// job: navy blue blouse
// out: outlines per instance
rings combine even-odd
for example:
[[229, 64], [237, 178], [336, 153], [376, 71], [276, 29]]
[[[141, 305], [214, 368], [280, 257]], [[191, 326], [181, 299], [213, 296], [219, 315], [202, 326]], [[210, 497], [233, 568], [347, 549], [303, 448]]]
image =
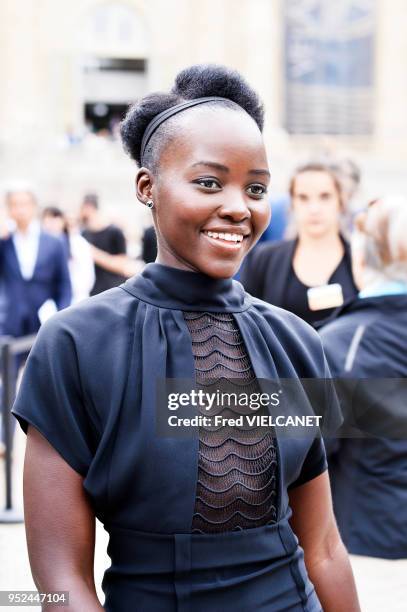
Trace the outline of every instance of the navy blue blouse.
[[[318, 333], [294, 315], [250, 296], [236, 280], [219, 279], [154, 263], [121, 285], [58, 313], [42, 326], [28, 360], [13, 411], [25, 433], [29, 422], [37, 428], [75, 471], [80, 473], [96, 514], [110, 534], [109, 554], [113, 560], [102, 584], [106, 595], [105, 610], [121, 610], [142, 610], [187, 610], [193, 602], [194, 610], [214, 609], [233, 610], [320, 610], [320, 605], [305, 570], [302, 551], [289, 525], [288, 488], [303, 484], [327, 469], [324, 447], [320, 438], [277, 438], [278, 466], [278, 513], [276, 523], [235, 533], [191, 534], [198, 473], [198, 437], [178, 439], [156, 436], [155, 409], [157, 379], [174, 378], [194, 379], [195, 374], [191, 338], [183, 312], [233, 313], [257, 379], [300, 378], [326, 378], [329, 374]], [[257, 571], [263, 563], [264, 571]]]

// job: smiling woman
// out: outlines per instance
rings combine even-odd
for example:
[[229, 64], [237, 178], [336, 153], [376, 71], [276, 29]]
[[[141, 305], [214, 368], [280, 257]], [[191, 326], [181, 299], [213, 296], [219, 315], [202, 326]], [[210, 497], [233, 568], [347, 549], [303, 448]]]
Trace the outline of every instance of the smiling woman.
[[[239, 393], [260, 393], [262, 379], [325, 377], [329, 375], [318, 334], [294, 316], [250, 296], [232, 277], [269, 222], [270, 213], [266, 195], [270, 175], [262, 136], [263, 114], [259, 98], [238, 73], [220, 66], [194, 66], [179, 73], [172, 92], [147, 96], [131, 107], [122, 126], [123, 144], [137, 164], [136, 185], [138, 201], [151, 208], [158, 239], [158, 257], [141, 274], [50, 319], [41, 330], [28, 362], [13, 411], [28, 435], [25, 469], [25, 518], [33, 576], [40, 591], [69, 590], [72, 610], [100, 610], [93, 579], [94, 519], [96, 515], [108, 530], [111, 564], [103, 578], [106, 612], [161, 612], [219, 610], [230, 612], [262, 611], [267, 612], [352, 612], [359, 610], [351, 570], [333, 518], [324, 447], [320, 437], [291, 440], [270, 430], [233, 426], [249, 407], [232, 403], [221, 413], [227, 424], [208, 428], [203, 418], [189, 439], [157, 436], [157, 383], [174, 378], [190, 379], [192, 387], [204, 388], [223, 379], [236, 380]], [[326, 396], [327, 409], [333, 398]]]
[[[154, 201], [153, 217], [157, 233], [159, 262], [183, 269], [204, 272], [219, 278], [230, 277], [236, 272], [244, 256], [257, 241], [269, 222], [270, 210], [266, 195], [270, 176], [261, 130], [263, 126], [263, 111], [259, 99], [238, 74], [229, 72], [227, 81], [223, 72], [213, 66], [183, 71], [177, 78], [171, 94], [153, 94], [131, 108], [122, 126], [123, 141], [128, 152], [141, 166], [136, 179], [138, 197], [143, 203]], [[150, 127], [143, 130], [151, 119]]]

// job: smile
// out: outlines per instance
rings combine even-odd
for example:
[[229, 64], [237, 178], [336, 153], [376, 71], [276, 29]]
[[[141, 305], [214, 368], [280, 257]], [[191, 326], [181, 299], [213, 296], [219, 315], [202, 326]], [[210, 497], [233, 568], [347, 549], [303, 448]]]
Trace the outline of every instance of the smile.
[[232, 233], [215, 232], [204, 230], [202, 233], [208, 237], [215, 241], [221, 245], [221, 244], [239, 248], [240, 247], [244, 237], [242, 234]]

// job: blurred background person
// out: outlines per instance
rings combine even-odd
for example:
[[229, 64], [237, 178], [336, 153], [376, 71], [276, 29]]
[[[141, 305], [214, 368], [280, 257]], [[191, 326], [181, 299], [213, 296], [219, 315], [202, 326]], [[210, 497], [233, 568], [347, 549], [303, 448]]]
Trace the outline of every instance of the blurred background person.
[[[269, 242], [276, 242], [284, 239], [290, 219], [290, 199], [289, 194], [282, 193], [273, 195], [270, 198], [270, 205], [272, 213], [269, 225], [268, 226], [260, 238], [258, 242], [254, 247], [253, 252], [257, 250], [262, 243]], [[242, 269], [241, 267], [233, 279], [241, 281], [241, 273]]]
[[[12, 231], [2, 230], [3, 236], [0, 240], [0, 273], [4, 294], [4, 311], [3, 334], [14, 337], [20, 337], [36, 333], [44, 319], [54, 312], [70, 305], [72, 295], [66, 253], [61, 240], [41, 230], [38, 214], [38, 208], [35, 196], [28, 188], [18, 187], [7, 192], [5, 200], [7, 212], [15, 227]], [[23, 359], [17, 358], [17, 366], [21, 365]], [[2, 439], [4, 442], [4, 434], [2, 430]], [[13, 432], [15, 426], [12, 422]]]
[[36, 333], [40, 326], [38, 311], [46, 301], [53, 300], [57, 311], [70, 305], [72, 295], [65, 249], [60, 240], [46, 232], [42, 231], [38, 217], [38, 207], [34, 194], [24, 188], [10, 191], [6, 195], [6, 204], [8, 215], [16, 225], [10, 235], [0, 240], [1, 274], [3, 279], [7, 303], [7, 314], [4, 326], [4, 333], [16, 337]]
[[[407, 440], [397, 433], [396, 414], [391, 408], [396, 400], [401, 399], [402, 419], [407, 419], [405, 381], [392, 386], [394, 392], [386, 394], [386, 379], [406, 379], [407, 373], [407, 199], [400, 197], [389, 197], [377, 201], [356, 219], [356, 231], [352, 239], [352, 255], [355, 277], [361, 293], [356, 298], [334, 314], [331, 321], [320, 331], [326, 354], [333, 376], [352, 379], [369, 379], [359, 381], [352, 399], [352, 407], [361, 415], [354, 426], [375, 430], [378, 437], [361, 439], [337, 439], [331, 449], [329, 465], [335, 512], [343, 540], [350, 553], [388, 559], [407, 559]], [[356, 415], [348, 415], [348, 425], [353, 425]], [[402, 390], [401, 397], [394, 396], [398, 388]], [[369, 567], [380, 575], [374, 565]], [[365, 414], [360, 412], [362, 406]]]
[[314, 324], [324, 319], [346, 300], [354, 296], [357, 290], [353, 280], [349, 247], [340, 230], [343, 207], [343, 199], [340, 181], [338, 177], [329, 166], [321, 163], [309, 163], [298, 168], [291, 179], [289, 187], [292, 212], [296, 224], [297, 236], [294, 240], [285, 240], [273, 243], [267, 242], [248, 255], [241, 269], [241, 281], [249, 293], [272, 304], [282, 307], [296, 314], [309, 323]]
[[[98, 250], [92, 249], [92, 252], [95, 264], [95, 281], [91, 291], [91, 295], [95, 295], [101, 292], [119, 285], [125, 281], [128, 276], [123, 273], [122, 269], [128, 262], [126, 251], [126, 240], [123, 232], [120, 228], [113, 224], [107, 223], [99, 209], [99, 200], [97, 194], [90, 193], [85, 195], [80, 210], [80, 218], [83, 228], [82, 234], [85, 239]], [[120, 256], [112, 260], [109, 255]]]
[[333, 159], [329, 165], [339, 178], [341, 184], [343, 200], [342, 230], [345, 237], [349, 238], [353, 228], [353, 221], [355, 216], [364, 206], [360, 199], [361, 181], [361, 171], [357, 163], [352, 159], [348, 157]]
[[90, 244], [74, 227], [73, 221], [69, 222], [63, 211], [59, 208], [55, 206], [48, 206], [43, 210], [42, 217], [42, 226], [44, 230], [60, 238], [62, 241], [66, 250], [71, 283], [72, 287], [72, 303], [76, 303], [89, 296], [95, 282], [95, 267]]
[[155, 261], [157, 256], [157, 239], [155, 230], [154, 226], [150, 226], [145, 229], [143, 233], [142, 239], [141, 250], [141, 256], [142, 260], [146, 263], [151, 263]]
[[272, 212], [272, 217], [269, 224], [259, 241], [260, 245], [262, 242], [283, 240], [288, 226], [290, 213], [290, 198], [288, 193], [284, 193], [280, 194], [271, 195], [270, 204]]

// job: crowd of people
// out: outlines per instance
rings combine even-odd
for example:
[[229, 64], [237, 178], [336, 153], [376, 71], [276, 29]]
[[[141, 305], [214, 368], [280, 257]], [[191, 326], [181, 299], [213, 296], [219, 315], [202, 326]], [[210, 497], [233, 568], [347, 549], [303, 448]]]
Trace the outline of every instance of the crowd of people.
[[[139, 276], [141, 264], [126, 256], [126, 240], [121, 229], [104, 221], [96, 194], [85, 195], [76, 221], [53, 205], [40, 212], [34, 194], [25, 189], [10, 190], [5, 196], [9, 222], [3, 225], [1, 241], [2, 334], [18, 337], [37, 332], [42, 323], [58, 310], [101, 293], [62, 320], [62, 327], [49, 326], [36, 345], [14, 413], [25, 428], [35, 421], [78, 474], [86, 477], [89, 493], [105, 512], [111, 513], [117, 565], [125, 590], [133, 598], [133, 582], [122, 569], [126, 553], [132, 558], [131, 545], [155, 545], [166, 553], [169, 538], [187, 525], [193, 507], [196, 471], [170, 470], [171, 461], [177, 461], [171, 445], [155, 446], [148, 414], [151, 418], [152, 380], [159, 373], [165, 378], [196, 371], [205, 380], [205, 373], [219, 366], [221, 371], [271, 374], [296, 371], [302, 379], [326, 372], [350, 381], [403, 380], [407, 373], [407, 200], [397, 195], [354, 205], [361, 172], [350, 159], [310, 161], [295, 170], [285, 195], [275, 202], [276, 228], [272, 201], [271, 223], [265, 197], [269, 174], [261, 138], [262, 116], [255, 95], [235, 74], [221, 77], [239, 83], [231, 105], [211, 97], [213, 72], [192, 68], [194, 79], [178, 77], [176, 92], [179, 97], [150, 98], [130, 112], [121, 131], [125, 146], [140, 168], [137, 176], [138, 199], [153, 211], [156, 229], [148, 228], [143, 237], [143, 262], [154, 262], [161, 244], [161, 261]], [[372, 384], [349, 384], [352, 398], [342, 407], [342, 422], [335, 438], [284, 447], [279, 457], [270, 441], [262, 455], [274, 467], [281, 460], [281, 513], [253, 519], [245, 515], [266, 502], [258, 501], [264, 471], [255, 474], [242, 469], [254, 459], [243, 455], [242, 447], [255, 449], [263, 440], [225, 440], [231, 445], [230, 471], [248, 476], [251, 498], [232, 497], [230, 503], [218, 506], [217, 490], [204, 485], [226, 475], [216, 472], [224, 458], [204, 456], [204, 447], [217, 448], [209, 432], [200, 432], [198, 495], [192, 526], [201, 533], [228, 532], [225, 561], [232, 560], [234, 545], [244, 561], [247, 549], [224, 518], [227, 505], [238, 509], [233, 515], [246, 516], [256, 552], [271, 524], [287, 530], [288, 500], [293, 510], [292, 524], [305, 550], [307, 568], [326, 609], [357, 610], [352, 575], [331, 517], [327, 459], [339, 533], [350, 553], [393, 560], [407, 557], [407, 440], [392, 431], [392, 419], [404, 426], [404, 416], [397, 405], [393, 412], [387, 398], [372, 394]], [[63, 408], [72, 413], [72, 438], [83, 425], [76, 394], [82, 376], [72, 369], [78, 358], [65, 338], [67, 329], [80, 355], [88, 396], [97, 396], [100, 406], [94, 412], [121, 405], [122, 417], [109, 430], [110, 415], [95, 456], [95, 432], [102, 417], [92, 427], [84, 427], [76, 448], [62, 436]], [[117, 456], [115, 496], [106, 510], [100, 489], [106, 464], [99, 459], [112, 453], [115, 443], [125, 455]], [[177, 191], [177, 181], [169, 179], [183, 167], [209, 166], [214, 176], [192, 175], [194, 208]], [[128, 391], [124, 377], [131, 362], [140, 424], [132, 403], [128, 413], [122, 401], [112, 400], [117, 391], [125, 403]], [[153, 194], [154, 152], [168, 147], [160, 162], [165, 205]], [[186, 144], [177, 149], [165, 131], [157, 128], [175, 114]], [[244, 258], [232, 253], [249, 237], [247, 210], [251, 210], [250, 228], [263, 238]], [[59, 366], [52, 368], [55, 414], [46, 406], [44, 382], [50, 371], [50, 353]], [[269, 588], [258, 575], [250, 595], [261, 609]], [[304, 570], [302, 598], [313, 610], [321, 609]], [[104, 328], [114, 324], [115, 332], [110, 349], [96, 364], [94, 352], [105, 345]], [[204, 566], [211, 581], [211, 596], [220, 597], [212, 553]], [[297, 543], [280, 553], [302, 573]], [[220, 195], [223, 180], [239, 197], [249, 199], [243, 206]], [[283, 573], [284, 592], [279, 595], [288, 610], [290, 596], [294, 596], [289, 573]], [[120, 595], [108, 570], [104, 586], [112, 602]], [[200, 114], [214, 121], [219, 129], [209, 142]], [[336, 543], [322, 575], [319, 552]], [[135, 530], [130, 540], [114, 531], [121, 522]], [[162, 583], [162, 596], [172, 598], [172, 575]], [[275, 576], [276, 549], [270, 552], [270, 576]], [[138, 542], [137, 515], [148, 540]], [[184, 446], [187, 468], [196, 447]], [[136, 443], [128, 444], [130, 431], [142, 450], [153, 457], [150, 464]], [[55, 427], [52, 429], [43, 426], [42, 407]], [[242, 286], [256, 299], [248, 309]], [[164, 521], [154, 494], [169, 511]], [[223, 163], [200, 161], [202, 146], [208, 159], [221, 159]], [[157, 590], [148, 589], [147, 602], [161, 596]], [[124, 291], [103, 293], [127, 280]], [[157, 470], [166, 476], [157, 494]], [[251, 146], [255, 169], [246, 170]], [[202, 220], [216, 217], [217, 222], [202, 229]], [[241, 184], [252, 174], [250, 184], [241, 197]], [[58, 407], [58, 388], [65, 388], [63, 404]], [[338, 567], [347, 589], [335, 582]], [[179, 491], [190, 492], [188, 509]], [[350, 607], [334, 607], [341, 596]], [[195, 105], [208, 105], [198, 111], [184, 111]], [[236, 584], [242, 585], [246, 577], [236, 573]], [[140, 488], [133, 484], [137, 465]], [[212, 364], [211, 354], [219, 354], [219, 362]], [[93, 338], [91, 352], [84, 337]], [[181, 118], [190, 115], [193, 128]], [[82, 504], [82, 519], [90, 508]], [[250, 562], [262, 563], [264, 559], [250, 557]], [[72, 495], [79, 490], [71, 479]], [[229, 285], [230, 275], [241, 281]], [[201, 83], [191, 94], [191, 83]]]

